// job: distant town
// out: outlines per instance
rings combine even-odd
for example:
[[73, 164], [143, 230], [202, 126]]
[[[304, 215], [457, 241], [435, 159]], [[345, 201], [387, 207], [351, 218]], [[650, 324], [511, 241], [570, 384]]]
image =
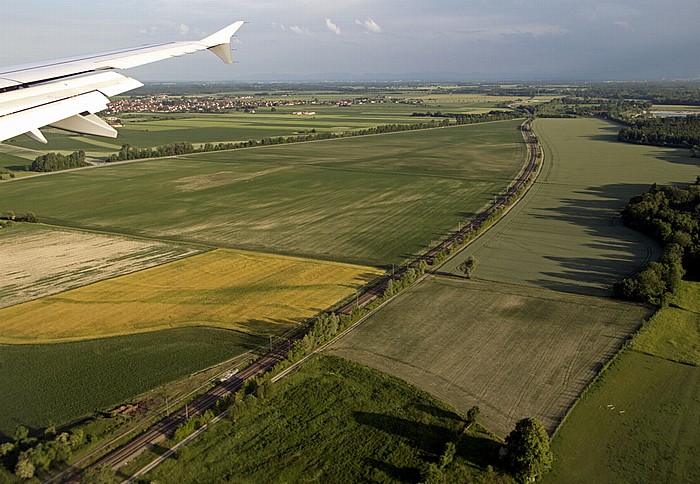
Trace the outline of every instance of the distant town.
[[[355, 105], [387, 103], [413, 104], [418, 105], [423, 103], [422, 99], [409, 100], [387, 97], [383, 95], [378, 95], [374, 97], [360, 97], [336, 100], [298, 100], [262, 99], [258, 96], [214, 96], [202, 97], [172, 96], [165, 94], [128, 98], [115, 101], [111, 103], [106, 111], [107, 116], [121, 113], [158, 112], [178, 113], [193, 112], [243, 111], [251, 114], [262, 108], [275, 109], [279, 107], [300, 106], [328, 106], [345, 107]], [[304, 114], [308, 115], [316, 112], [304, 110], [292, 113], [300, 115]]]

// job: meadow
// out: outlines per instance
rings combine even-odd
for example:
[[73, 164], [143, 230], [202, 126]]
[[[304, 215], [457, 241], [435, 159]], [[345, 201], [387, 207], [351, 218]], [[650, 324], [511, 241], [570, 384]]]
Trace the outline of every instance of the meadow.
[[595, 297], [562, 293], [537, 288], [440, 276], [433, 276], [403, 293], [331, 347], [331, 352], [396, 376], [418, 386], [463, 412], [477, 404], [481, 409], [481, 422], [503, 438], [509, 433], [518, 419], [533, 416], [539, 419], [551, 433], [604, 363], [615, 354], [650, 311], [641, 306]]
[[178, 261], [107, 280], [0, 310], [0, 343], [27, 344], [49, 343], [98, 338], [190, 326], [218, 327], [260, 336], [282, 333], [342, 299], [381, 273], [376, 269], [337, 263], [227, 250], [216, 250]]
[[7, 183], [0, 194], [0, 206], [19, 212], [33, 211], [42, 219], [56, 224], [189, 242], [386, 267], [404, 260], [478, 210], [513, 179], [522, 166], [525, 149], [517, 120], [466, 126], [193, 155], [120, 164], [23, 179]]
[[532, 126], [544, 148], [545, 159], [542, 173], [532, 188], [518, 205], [486, 234], [441, 269], [446, 272], [457, 273], [456, 268], [467, 256], [474, 255], [480, 262], [474, 274], [477, 278], [543, 287], [561, 291], [603, 295], [609, 295], [613, 284], [660, 255], [658, 245], [650, 239], [622, 225], [619, 213], [632, 197], [644, 192], [653, 183], [690, 183], [697, 176], [698, 162], [685, 150], [624, 144], [616, 141], [619, 125], [593, 118], [574, 119], [537, 119]]
[[600, 482], [695, 482], [699, 474], [697, 430], [700, 426], [700, 322], [697, 311], [700, 299], [700, 283], [684, 281], [671, 306], [660, 309], [634, 338], [628, 348], [620, 353], [575, 406], [556, 434], [552, 443], [556, 458], [555, 471], [544, 482], [589, 482], [593, 479]]
[[486, 467], [495, 461], [499, 441], [475, 426], [459, 438], [464, 426], [464, 419], [448, 406], [405, 382], [343, 359], [329, 356], [319, 356], [288, 377], [274, 385], [263, 400], [233, 410], [235, 422], [227, 418], [179, 451], [176, 459], [169, 459], [146, 476], [149, 481], [170, 482], [221, 482], [235, 478], [235, 482], [422, 482], [422, 472], [442, 454], [448, 441], [458, 441], [455, 460], [445, 473], [446, 482], [487, 482], [513, 482], [508, 477], [493, 471], [487, 472]]
[[11, 435], [17, 425], [24, 425], [30, 428], [42, 428], [52, 425], [60, 425], [90, 414], [95, 411], [105, 411], [142, 393], [256, 348], [266, 343], [267, 339], [240, 332], [201, 327], [177, 329], [88, 341], [47, 345], [0, 345], [0, 437]]
[[137, 271], [193, 255], [203, 250], [192, 247], [100, 234], [52, 228], [36, 224], [15, 224], [10, 228], [0, 231], [0, 243], [3, 253], [3, 271], [0, 275], [0, 308], [43, 297], [92, 283], [104, 279]]
[[667, 359], [673, 361], [698, 366], [700, 361], [700, 282], [683, 281], [681, 287], [670, 306], [661, 308], [634, 338], [631, 346], [634, 350]]

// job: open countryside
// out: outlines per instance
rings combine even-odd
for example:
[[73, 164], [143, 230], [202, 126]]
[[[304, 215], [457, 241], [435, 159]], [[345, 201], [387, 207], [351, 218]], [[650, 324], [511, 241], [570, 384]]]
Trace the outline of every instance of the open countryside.
[[[311, 132], [340, 132], [393, 123], [421, 122], [423, 118], [410, 118], [411, 113], [424, 111], [427, 102], [431, 110], [441, 110], [453, 113], [483, 113], [492, 110], [500, 103], [517, 101], [518, 96], [488, 96], [471, 94], [449, 95], [433, 93], [429, 91], [409, 90], [401, 92], [360, 92], [316, 94], [312, 97], [301, 95], [290, 101], [287, 97], [241, 100], [241, 112], [213, 113], [179, 112], [178, 109], [196, 109], [200, 103], [205, 109], [211, 104], [191, 96], [186, 102], [175, 96], [165, 99], [161, 96], [152, 99], [160, 103], [169, 102], [176, 111], [159, 114], [126, 112], [112, 114], [124, 124], [119, 128], [119, 138], [115, 140], [74, 135], [52, 129], [45, 131], [50, 144], [45, 148], [30, 140], [19, 137], [0, 147], [0, 166], [17, 170], [21, 177], [24, 166], [46, 151], [59, 151], [65, 154], [83, 149], [91, 157], [106, 157], [118, 151], [125, 144], [140, 147], [152, 147], [169, 143], [187, 141], [195, 144], [244, 141], [269, 137], [290, 136]], [[339, 96], [346, 96], [348, 105], [338, 105]], [[236, 95], [252, 98], [253, 92], [246, 96], [244, 92]], [[245, 112], [244, 109], [254, 109], [255, 113]], [[298, 115], [293, 113], [315, 113]], [[143, 103], [153, 98], [146, 98]]]
[[593, 118], [573, 119], [537, 119], [533, 126], [544, 148], [545, 159], [543, 171], [534, 186], [521, 202], [491, 230], [441, 270], [457, 273], [456, 266], [472, 254], [480, 261], [475, 277], [497, 281], [531, 285], [569, 292], [610, 295], [612, 284], [660, 255], [658, 244], [647, 237], [622, 225], [618, 214], [631, 198], [643, 192], [653, 183], [689, 183], [698, 175], [697, 163], [686, 150], [625, 144], [615, 141], [620, 125]]
[[542, 289], [499, 283], [463, 280], [439, 276], [430, 278], [402, 294], [347, 336], [336, 343], [330, 352], [391, 374], [414, 384], [454, 406], [464, 413], [473, 405], [480, 406], [483, 421], [490, 429], [504, 438], [518, 419], [535, 415], [551, 432], [556, 428], [567, 411], [604, 363], [616, 352], [649, 312], [647, 307], [587, 296], [565, 294]]
[[18, 213], [33, 211], [43, 220], [62, 225], [85, 227], [120, 233], [317, 258], [384, 267], [404, 261], [479, 209], [508, 185], [522, 167], [525, 149], [518, 127], [522, 121], [515, 120], [428, 130], [175, 157], [89, 169], [13, 181], [4, 186], [0, 196], [0, 206]]
[[631, 480], [649, 482], [656, 479], [667, 482], [685, 482], [689, 476], [699, 476], [697, 429], [700, 425], [700, 318], [697, 308], [700, 297], [700, 283], [685, 281], [670, 307], [661, 308], [635, 337], [630, 346], [619, 355], [577, 404], [553, 440], [553, 447], [560, 459], [552, 475], [545, 482], [588, 482], [592, 474], [605, 481]]
[[132, 274], [107, 280], [55, 295], [0, 310], [0, 343], [44, 343], [96, 338], [191, 326], [204, 326], [230, 329], [257, 335], [279, 334], [348, 296], [382, 272], [376, 269], [345, 264], [226, 250], [217, 250]]

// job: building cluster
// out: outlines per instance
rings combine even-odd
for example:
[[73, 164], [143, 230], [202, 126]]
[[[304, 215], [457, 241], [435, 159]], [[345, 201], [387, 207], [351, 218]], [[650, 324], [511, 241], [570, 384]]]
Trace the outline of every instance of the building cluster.
[[[106, 112], [107, 115], [114, 115], [127, 112], [131, 113], [138, 112], [183, 113], [202, 112], [239, 111], [254, 113], [256, 109], [267, 108], [274, 108], [288, 106], [345, 106], [382, 103], [389, 101], [382, 96], [335, 100], [267, 100], [252, 96], [233, 97], [227, 96], [203, 97], [171, 96], [161, 95], [134, 97], [115, 101], [110, 104]], [[302, 113], [306, 114], [313, 111], [298, 111], [293, 114]], [[397, 102], [397, 100], [390, 100], [390, 102]]]

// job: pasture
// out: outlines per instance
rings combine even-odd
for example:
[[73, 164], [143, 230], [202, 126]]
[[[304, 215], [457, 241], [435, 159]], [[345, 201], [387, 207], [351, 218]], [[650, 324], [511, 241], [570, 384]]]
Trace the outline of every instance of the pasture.
[[107, 410], [142, 393], [258, 347], [266, 343], [267, 339], [240, 332], [208, 328], [183, 328], [96, 340], [46, 345], [0, 345], [0, 434], [11, 435], [17, 425], [24, 425], [34, 429], [63, 424], [97, 411]]
[[465, 413], [473, 404], [481, 407], [481, 422], [502, 437], [509, 433], [518, 419], [531, 416], [539, 418], [551, 433], [604, 363], [615, 354], [649, 311], [641, 306], [596, 297], [561, 293], [533, 287], [433, 276], [399, 296], [331, 347], [331, 352], [407, 380]]
[[635, 350], [670, 360], [697, 366], [700, 365], [700, 313], [697, 308], [700, 304], [700, 282], [683, 281], [680, 291], [675, 297], [671, 307], [662, 307], [635, 337], [631, 346]]
[[0, 232], [0, 243], [3, 255], [3, 270], [0, 274], [0, 308], [43, 297], [116, 276], [122, 275], [169, 262], [201, 252], [201, 249], [172, 244], [93, 233], [56, 229], [34, 224], [18, 224]]
[[544, 483], [631, 482], [647, 483], [670, 482], [696, 482], [700, 472], [700, 467], [697, 429], [700, 428], [700, 369], [696, 366], [687, 365], [626, 349], [605, 372], [602, 379], [578, 402], [551, 442], [556, 461], [554, 471], [543, 479]]
[[[236, 482], [422, 482], [422, 473], [429, 463], [436, 462], [448, 442], [456, 440], [464, 425], [463, 419], [448, 406], [405, 382], [346, 360], [329, 356], [319, 356], [273, 386], [264, 399], [233, 410], [235, 425], [229, 417], [177, 452], [177, 459], [169, 459], [146, 476], [147, 480], [162, 482], [223, 482], [235, 475]], [[513, 482], [506, 476], [485, 468], [495, 460], [498, 442], [476, 426], [459, 439], [455, 460], [445, 473], [446, 482], [471, 482], [488, 477], [490, 482]]]
[[34, 211], [42, 219], [60, 225], [74, 226], [181, 241], [378, 266], [401, 262], [470, 216], [511, 182], [522, 166], [525, 148], [516, 120], [466, 126], [193, 155], [120, 164], [22, 179], [5, 184], [0, 195], [0, 207], [18, 212]]
[[471, 254], [481, 261], [474, 275], [478, 278], [548, 288], [561, 291], [602, 295], [611, 294], [611, 285], [660, 255], [658, 245], [650, 239], [622, 225], [619, 213], [633, 196], [641, 194], [652, 184], [687, 183], [694, 180], [698, 172], [698, 160], [690, 158], [688, 150], [625, 144], [615, 141], [620, 125], [593, 118], [576, 119], [537, 119], [532, 127], [543, 145], [545, 157], [543, 171], [537, 181], [519, 204], [487, 233], [442, 268], [446, 272], [456, 272], [456, 267]]
[[191, 326], [217, 327], [258, 335], [281, 333], [349, 295], [358, 287], [375, 278], [381, 272], [373, 268], [337, 263], [227, 250], [216, 250], [164, 265], [82, 287], [0, 310], [0, 343], [35, 344], [97, 338]]

